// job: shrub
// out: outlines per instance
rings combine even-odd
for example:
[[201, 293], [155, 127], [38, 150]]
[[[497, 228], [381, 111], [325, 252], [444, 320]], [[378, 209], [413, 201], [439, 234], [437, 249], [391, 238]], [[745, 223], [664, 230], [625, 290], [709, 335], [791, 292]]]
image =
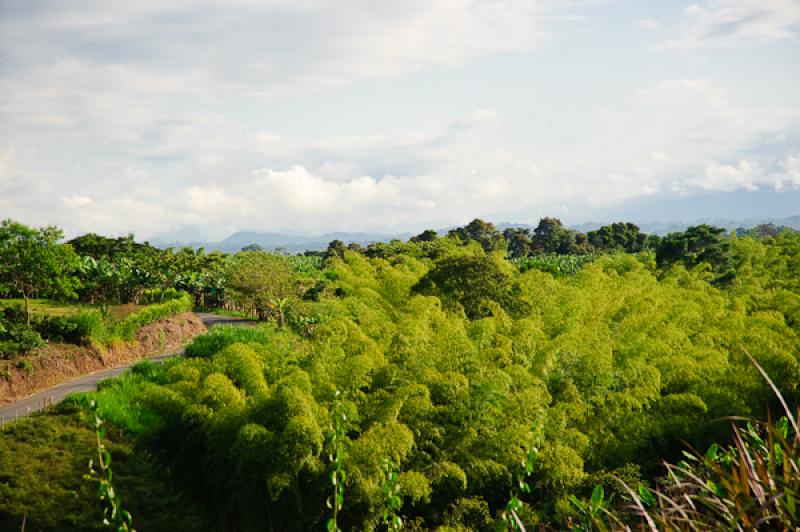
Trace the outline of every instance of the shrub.
[[18, 303], [13, 303], [0, 308], [0, 320], [10, 324], [25, 324], [27, 321], [25, 310], [22, 304]]
[[240, 406], [244, 403], [241, 393], [230, 379], [221, 373], [215, 372], [207, 376], [203, 384], [202, 402], [213, 409], [218, 410], [226, 407], [235, 406]]
[[418, 294], [438, 296], [446, 307], [453, 308], [460, 305], [470, 319], [480, 318], [486, 315], [486, 301], [493, 301], [499, 304], [508, 312], [521, 315], [528, 310], [523, 300], [519, 298], [519, 287], [515, 285], [512, 278], [494, 261], [489, 256], [460, 256], [448, 257], [437, 262], [433, 268], [412, 287], [412, 293]]
[[11, 305], [4, 308], [0, 308], [0, 357], [7, 359], [11, 358], [19, 353], [26, 352], [44, 345], [45, 343], [39, 333], [26, 323], [24, 311], [20, 305]]
[[518, 268], [523, 273], [529, 270], [534, 269], [550, 273], [556, 276], [574, 275], [580, 271], [585, 265], [595, 260], [596, 255], [537, 255], [529, 257], [522, 257], [511, 260]]
[[135, 334], [138, 329], [152, 322], [177, 314], [184, 312], [190, 312], [193, 308], [193, 302], [191, 296], [183, 292], [180, 298], [171, 300], [160, 304], [149, 306], [134, 314], [131, 314], [114, 324], [111, 329], [111, 336], [121, 338], [128, 341], [133, 340]]
[[75, 344], [85, 344], [102, 330], [102, 317], [97, 311], [81, 311], [77, 314], [66, 316], [43, 316], [35, 320], [33, 326], [44, 339]]
[[139, 297], [139, 303], [144, 305], [155, 304], [159, 304], [170, 301], [180, 299], [182, 298], [184, 293], [171, 287], [170, 288], [164, 289], [156, 288], [143, 290]]
[[236, 343], [227, 347], [215, 355], [213, 359], [214, 367], [221, 369], [237, 386], [241, 388], [250, 396], [267, 390], [267, 386], [261, 361], [252, 349], [243, 344]]
[[99, 312], [93, 311], [81, 311], [76, 314], [71, 316], [70, 319], [75, 325], [74, 335], [84, 341], [86, 341], [97, 336], [103, 328], [103, 324], [102, 317]]
[[41, 316], [33, 321], [33, 326], [40, 335], [47, 340], [64, 341], [68, 338], [73, 338], [73, 333], [76, 327], [75, 323], [69, 320], [67, 316]]
[[30, 360], [26, 359], [22, 359], [17, 362], [17, 366], [20, 370], [25, 372], [27, 376], [32, 376], [34, 372], [34, 367]]
[[224, 325], [214, 327], [209, 333], [196, 337], [193, 342], [186, 347], [185, 354], [190, 357], [210, 357], [230, 345], [236, 343], [255, 343], [265, 345], [269, 344], [271, 340], [271, 333], [265, 327], [247, 327]]

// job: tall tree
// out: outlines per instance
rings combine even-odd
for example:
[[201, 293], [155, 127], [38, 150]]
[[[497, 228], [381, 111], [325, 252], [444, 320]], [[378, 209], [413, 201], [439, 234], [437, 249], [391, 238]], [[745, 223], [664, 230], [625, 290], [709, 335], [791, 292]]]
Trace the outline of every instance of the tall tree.
[[129, 283], [129, 279], [134, 275], [130, 262], [126, 259], [122, 258], [115, 262], [102, 256], [98, 260], [88, 255], [80, 258], [78, 268], [81, 278], [80, 294], [82, 298], [86, 298], [92, 303], [99, 303], [101, 312], [105, 316], [108, 312], [109, 304], [121, 302], [123, 287]]
[[285, 313], [297, 293], [296, 276], [290, 264], [285, 258], [264, 252], [241, 252], [231, 257], [226, 272], [226, 291], [231, 300], [243, 307], [249, 307], [255, 311], [259, 319], [269, 319], [274, 312], [280, 320], [285, 319]]
[[323, 260], [327, 262], [334, 258], [343, 258], [347, 248], [343, 241], [337, 239], [330, 242], [324, 255]]
[[621, 250], [630, 253], [634, 253], [642, 251], [645, 247], [648, 236], [641, 232], [639, 227], [631, 223], [618, 222], [613, 224], [604, 226], [596, 230], [587, 233], [588, 241], [593, 247], [601, 251], [610, 251]]
[[729, 243], [723, 237], [726, 230], [705, 224], [690, 227], [684, 232], [671, 233], [662, 239], [656, 253], [657, 264], [661, 267], [680, 262], [687, 268], [692, 268], [702, 263], [708, 263], [716, 273], [726, 269], [730, 260], [729, 251]]
[[77, 264], [77, 257], [70, 245], [59, 244], [64, 232], [55, 227], [33, 228], [8, 219], [0, 223], [0, 284], [5, 285], [6, 290], [22, 297], [25, 304], [26, 320], [30, 324], [30, 313], [29, 300], [35, 295], [51, 297], [68, 296], [73, 295], [73, 281], [69, 274]]
[[507, 228], [502, 232], [507, 242], [508, 253], [511, 258], [526, 257], [530, 255], [533, 249], [533, 244], [530, 230], [526, 228]]
[[582, 233], [564, 227], [561, 221], [556, 218], [547, 217], [541, 219], [539, 223], [533, 232], [532, 244], [533, 250], [536, 254], [570, 254], [585, 253], [587, 245], [586, 236]]
[[434, 241], [439, 237], [436, 231], [431, 229], [427, 229], [418, 235], [414, 236], [409, 241], [417, 243], [421, 242], [430, 242]]
[[476, 218], [465, 226], [448, 231], [448, 237], [457, 239], [464, 243], [471, 241], [475, 241], [479, 243], [486, 253], [504, 248], [506, 244], [502, 234], [497, 230], [493, 224]]
[[489, 256], [464, 256], [447, 257], [437, 262], [433, 268], [412, 287], [412, 293], [438, 296], [446, 307], [454, 308], [460, 305], [470, 319], [480, 318], [486, 314], [486, 302], [496, 302], [508, 312], [519, 313], [527, 310], [526, 304], [519, 298], [519, 288], [511, 277], [500, 268]]

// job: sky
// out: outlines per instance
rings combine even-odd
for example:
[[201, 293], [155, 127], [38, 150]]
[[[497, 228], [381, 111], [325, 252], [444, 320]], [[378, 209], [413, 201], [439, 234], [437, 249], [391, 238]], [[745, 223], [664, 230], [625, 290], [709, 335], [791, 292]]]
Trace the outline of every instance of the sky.
[[595, 221], [673, 221], [725, 215], [730, 218], [800, 214], [800, 0], [403, 0], [223, 0], [0, 0], [0, 216], [33, 225], [56, 224], [70, 235], [92, 232], [149, 237], [186, 232], [209, 239], [222, 238], [239, 229], [309, 233], [340, 231], [399, 232], [451, 226], [479, 217], [497, 222], [535, 223], [541, 216], [556, 216], [568, 223]]

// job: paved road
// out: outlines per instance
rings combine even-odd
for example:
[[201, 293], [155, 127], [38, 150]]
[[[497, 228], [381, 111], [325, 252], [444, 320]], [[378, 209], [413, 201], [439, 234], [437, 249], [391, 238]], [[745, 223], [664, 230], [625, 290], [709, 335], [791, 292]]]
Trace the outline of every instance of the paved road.
[[[125, 365], [99, 371], [79, 377], [35, 394], [5, 406], [0, 407], [0, 425], [12, 422], [17, 418], [22, 417], [41, 410], [48, 405], [58, 403], [70, 394], [94, 390], [99, 381], [121, 374], [142, 360], [138, 360]], [[233, 324], [242, 325], [253, 324], [250, 321], [207, 313], [196, 313], [207, 327], [223, 324]], [[181, 356], [185, 352], [181, 349], [176, 351], [145, 358], [146, 360], [159, 363], [168, 357]]]

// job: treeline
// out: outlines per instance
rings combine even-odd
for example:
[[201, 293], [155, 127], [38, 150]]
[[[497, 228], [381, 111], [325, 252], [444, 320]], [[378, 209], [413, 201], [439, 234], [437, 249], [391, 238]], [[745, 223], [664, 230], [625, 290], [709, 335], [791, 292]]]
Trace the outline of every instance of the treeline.
[[72, 301], [96, 304], [104, 311], [112, 304], [162, 302], [177, 291], [185, 291], [192, 295], [199, 304], [216, 304], [222, 299], [222, 274], [225, 255], [187, 248], [162, 250], [145, 243], [136, 243], [133, 235], [117, 238], [88, 234], [63, 243], [63, 231], [55, 227], [33, 228], [11, 220], [4, 220], [0, 226], [0, 296], [23, 299], [28, 314], [29, 300], [36, 298], [50, 298], [61, 301]]
[[[63, 243], [63, 232], [55, 227], [33, 228], [11, 220], [0, 223], [0, 297], [21, 299], [21, 304], [0, 300], [0, 358], [9, 358], [42, 346], [49, 340], [77, 344], [92, 343], [106, 345], [121, 340], [131, 340], [133, 333], [132, 326], [141, 325], [152, 318], [190, 309], [195, 305], [218, 305], [224, 298], [222, 283], [225, 256], [218, 253], [205, 254], [202, 250], [195, 251], [189, 248], [161, 250], [147, 244], [135, 242], [133, 236], [109, 238], [90, 233]], [[137, 312], [135, 316], [110, 316], [109, 306], [128, 304], [158, 304], [158, 308]], [[33, 312], [31, 301], [40, 298], [54, 299], [63, 312]]]
[[661, 271], [677, 263], [689, 269], [706, 264], [714, 284], [732, 283], [737, 273], [729, 247], [736, 235], [770, 238], [790, 230], [764, 225], [727, 236], [724, 231], [704, 224], [662, 237], [644, 234], [634, 223], [616, 223], [585, 233], [566, 228], [557, 218], [543, 218], [535, 228], [509, 228], [499, 232], [491, 223], [477, 219], [442, 236], [429, 229], [405, 242], [374, 243], [365, 247], [333, 241], [325, 252], [309, 252], [294, 256], [276, 255], [250, 245], [237, 254], [207, 253], [201, 248], [163, 249], [135, 241], [133, 236], [110, 238], [90, 233], [62, 243], [63, 232], [56, 227], [32, 228], [8, 219], [0, 224], [0, 296], [21, 298], [24, 306], [22, 313], [12, 306], [0, 309], [0, 351], [6, 356], [42, 345], [42, 340], [86, 338], [90, 329], [97, 328], [97, 319], [85, 313], [68, 318], [33, 317], [28, 304], [32, 298], [47, 298], [93, 305], [107, 318], [109, 305], [162, 303], [186, 291], [198, 308], [220, 307], [264, 320], [273, 319], [284, 325], [291, 317], [316, 323], [324, 316], [306, 316], [292, 310], [302, 300], [316, 301], [332, 280], [318, 274], [320, 267], [352, 250], [373, 259], [407, 254], [420, 259], [436, 260], [461, 247], [477, 244], [486, 254], [499, 253], [512, 262], [522, 272], [533, 269], [559, 275], [572, 275], [601, 255], [612, 253], [651, 253]]
[[[90, 233], [62, 243], [63, 232], [56, 227], [32, 228], [11, 220], [4, 220], [0, 226], [0, 297], [20, 297], [26, 303], [32, 298], [50, 298], [98, 304], [102, 309], [112, 304], [161, 302], [173, 291], [187, 291], [201, 307], [223, 306], [226, 302], [225, 291], [233, 256], [217, 251], [206, 253], [203, 248], [160, 249], [148, 244], [136, 242], [133, 236], [111, 238]], [[662, 237], [643, 233], [632, 223], [614, 223], [586, 233], [567, 228], [557, 218], [542, 218], [536, 228], [508, 228], [500, 232], [491, 223], [476, 219], [465, 226], [450, 230], [444, 238], [463, 245], [476, 241], [487, 254], [500, 251], [523, 268], [533, 267], [572, 272], [598, 255], [617, 252], [633, 253], [652, 251], [660, 268], [681, 262], [689, 269], [706, 262], [723, 281], [731, 269], [728, 240], [723, 229], [702, 225]], [[369, 257], [382, 257], [405, 250], [419, 254], [407, 245], [419, 244], [423, 253], [434, 259], [440, 236], [433, 230], [427, 230], [405, 242], [374, 243], [364, 247], [333, 240], [325, 252], [308, 252], [287, 259], [292, 269], [311, 274], [319, 267], [319, 260], [342, 255], [345, 249], [361, 252]], [[766, 225], [747, 230], [736, 230], [738, 236], [769, 237], [790, 229]], [[240, 253], [270, 255], [257, 246], [246, 246]], [[263, 317], [265, 308], [256, 308], [255, 298], [251, 298], [249, 311]], [[542, 259], [556, 256], [584, 257], [569, 259]]]
[[791, 228], [762, 225], [748, 230], [740, 229], [730, 235], [722, 228], [702, 224], [663, 236], [643, 233], [636, 224], [621, 222], [607, 225], [585, 233], [566, 227], [557, 218], [545, 217], [532, 229], [515, 227], [499, 230], [491, 223], [477, 218], [465, 226], [453, 229], [443, 236], [432, 230], [427, 230], [405, 242], [374, 243], [364, 247], [357, 244], [346, 245], [340, 241], [331, 242], [326, 252], [319, 255], [329, 258], [335, 256], [342, 257], [345, 250], [359, 252], [370, 258], [385, 258], [398, 253], [409, 253], [419, 257], [436, 258], [445, 253], [450, 243], [465, 245], [476, 243], [487, 253], [501, 253], [524, 271], [531, 268], [558, 274], [573, 274], [598, 256], [614, 253], [651, 253], [659, 269], [666, 269], [679, 263], [689, 270], [704, 264], [711, 271], [714, 283], [731, 283], [736, 273], [734, 258], [730, 252], [732, 239], [749, 236], [756, 239], [775, 237], [782, 233], [795, 233]]

